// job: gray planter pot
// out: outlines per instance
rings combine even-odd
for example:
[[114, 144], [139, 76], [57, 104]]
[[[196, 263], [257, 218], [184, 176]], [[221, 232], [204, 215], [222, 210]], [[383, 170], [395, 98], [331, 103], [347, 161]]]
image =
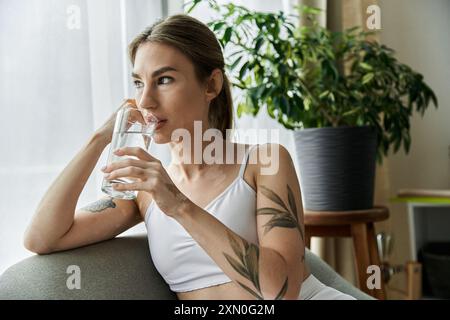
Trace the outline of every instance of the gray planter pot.
[[309, 210], [326, 211], [357, 210], [373, 208], [373, 200], [376, 156], [376, 132], [370, 127], [328, 127], [326, 128], [312, 128], [293, 132], [304, 207]]

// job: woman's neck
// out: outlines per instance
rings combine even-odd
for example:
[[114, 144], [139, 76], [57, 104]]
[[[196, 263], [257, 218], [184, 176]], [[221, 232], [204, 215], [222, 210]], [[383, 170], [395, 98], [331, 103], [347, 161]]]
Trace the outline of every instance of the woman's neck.
[[240, 152], [237, 152], [237, 144], [223, 139], [218, 139], [211, 141], [201, 141], [188, 143], [178, 142], [169, 142], [172, 159], [170, 166], [176, 169], [177, 172], [181, 179], [189, 181], [197, 178], [202, 175], [207, 171], [215, 167], [225, 164], [235, 164], [237, 159], [239, 158]]

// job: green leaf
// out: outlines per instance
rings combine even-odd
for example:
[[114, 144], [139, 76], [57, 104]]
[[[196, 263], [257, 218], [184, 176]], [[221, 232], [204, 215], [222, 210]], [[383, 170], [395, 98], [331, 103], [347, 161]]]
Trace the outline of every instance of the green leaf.
[[411, 142], [410, 135], [409, 133], [406, 133], [404, 137], [404, 149], [405, 153], [409, 153], [410, 149]]
[[322, 99], [327, 96], [328, 96], [330, 92], [331, 91], [327, 90], [323, 92], [319, 95], [320, 100], [321, 99]]
[[295, 34], [292, 28], [286, 26], [286, 30], [291, 38], [294, 38], [295, 36]]
[[438, 107], [438, 103], [437, 98], [436, 96], [432, 90], [428, 88], [429, 90], [430, 95], [433, 103], [436, 108]]
[[368, 73], [365, 75], [364, 76], [362, 80], [362, 84], [368, 84], [374, 77], [374, 73]]
[[228, 59], [238, 54], [240, 54], [246, 51], [241, 49], [239, 50], [238, 50], [229, 55], [228, 54]]
[[239, 78], [242, 79], [244, 78], [245, 74], [247, 71], [249, 67], [249, 61], [246, 61], [242, 67], [241, 68], [239, 72]]
[[300, 6], [297, 6], [297, 8], [299, 8], [302, 13], [312, 15], [319, 15], [323, 10], [319, 8], [312, 7], [304, 5]]
[[237, 114], [238, 118], [240, 118], [244, 110], [245, 106], [243, 103], [239, 103], [237, 107]]
[[372, 71], [373, 70], [372, 66], [364, 62], [361, 62], [360, 61], [359, 66], [365, 70], [370, 71]]
[[197, 6], [197, 4], [201, 2], [203, 0], [193, 0], [189, 2], [184, 4], [183, 7], [188, 6], [186, 5], [192, 4], [187, 10], [186, 12], [189, 13], [191, 13], [193, 9]]
[[311, 104], [312, 103], [310, 98], [309, 97], [305, 97], [303, 101], [305, 108], [306, 111], [310, 110]]
[[259, 50], [264, 42], [264, 38], [260, 36], [261, 37], [258, 37], [256, 41], [254, 50], [255, 52], [259, 52]]
[[244, 56], [239, 56], [232, 64], [230, 67], [230, 70], [234, 70], [235, 68], [239, 63], [243, 57]]
[[289, 102], [285, 96], [281, 96], [280, 101], [281, 110], [283, 113], [284, 114], [289, 116], [290, 114], [290, 107]]
[[227, 27], [225, 30], [224, 35], [222, 39], [222, 40], [225, 45], [230, 41], [233, 30], [232, 27]]
[[224, 22], [219, 22], [214, 24], [213, 25], [213, 31], [217, 31], [218, 30], [225, 25], [227, 24]]

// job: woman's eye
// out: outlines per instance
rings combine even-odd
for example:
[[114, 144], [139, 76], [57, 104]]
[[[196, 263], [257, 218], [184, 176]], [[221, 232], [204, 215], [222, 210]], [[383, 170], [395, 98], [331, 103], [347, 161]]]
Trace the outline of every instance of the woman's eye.
[[136, 88], [142, 88], [140, 87], [144, 84], [140, 81], [134, 80], [136, 81], [133, 81], [134, 84]]
[[165, 77], [160, 77], [158, 80], [158, 84], [166, 84], [170, 83], [173, 79], [172, 77], [164, 76]]

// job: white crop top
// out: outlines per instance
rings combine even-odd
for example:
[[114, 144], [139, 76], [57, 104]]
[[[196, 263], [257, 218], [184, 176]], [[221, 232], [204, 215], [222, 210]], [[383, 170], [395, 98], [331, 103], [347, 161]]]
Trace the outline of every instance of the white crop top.
[[[172, 291], [177, 292], [186, 292], [232, 281], [177, 221], [163, 213], [153, 200], [145, 213], [145, 224], [147, 229], [150, 251], [153, 263]], [[251, 243], [258, 243], [256, 224], [256, 192], [244, 181], [243, 176], [250, 151], [256, 144], [246, 150], [238, 176], [227, 188], [203, 209], [211, 214], [233, 231]]]

